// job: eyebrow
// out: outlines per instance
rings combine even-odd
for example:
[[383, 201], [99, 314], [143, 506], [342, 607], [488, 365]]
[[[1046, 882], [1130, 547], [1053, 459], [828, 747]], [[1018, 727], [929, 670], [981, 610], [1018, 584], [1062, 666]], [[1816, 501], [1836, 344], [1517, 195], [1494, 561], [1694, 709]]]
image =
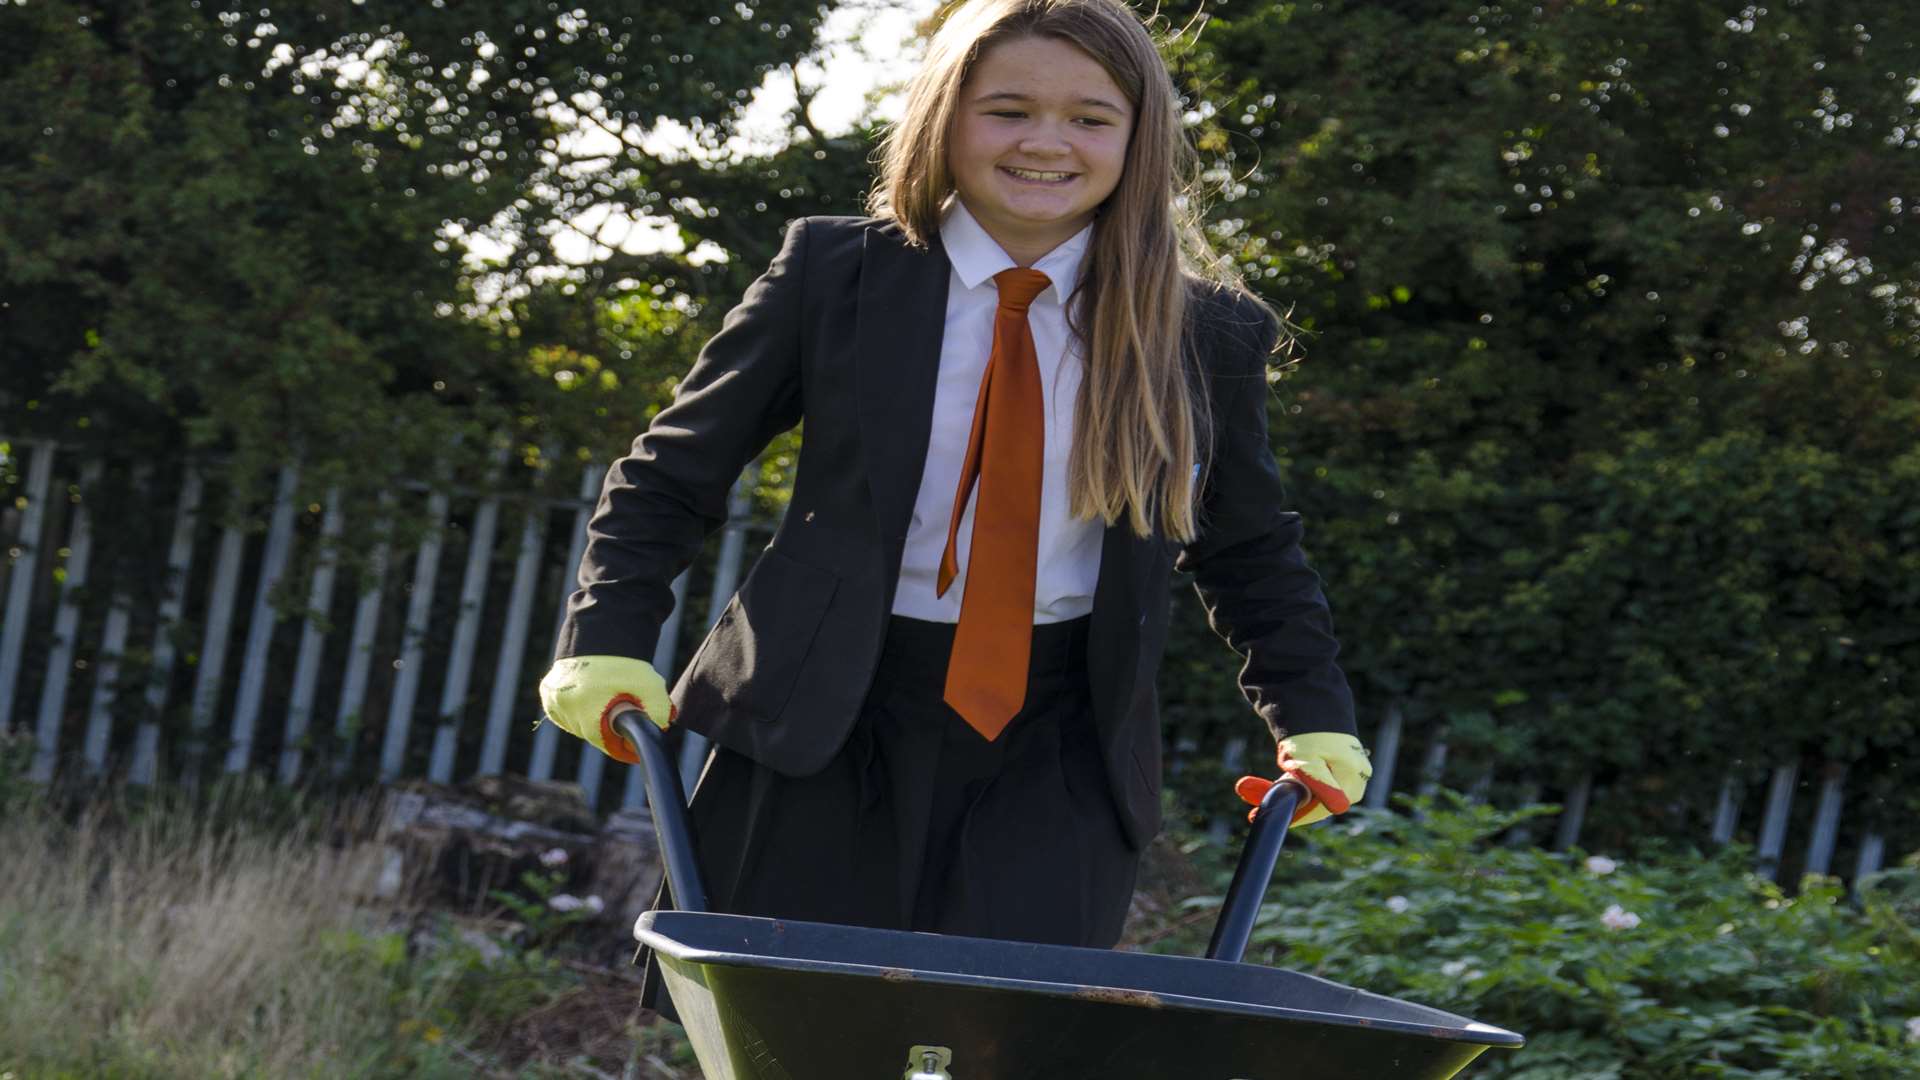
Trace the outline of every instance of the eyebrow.
[[[1011, 91], [1000, 91], [979, 96], [974, 99], [974, 105], [1000, 101], [1009, 101], [1023, 103], [1029, 103], [1034, 100], [1031, 96]], [[1105, 109], [1119, 115], [1126, 115], [1126, 109], [1105, 99], [1089, 97], [1084, 97], [1076, 100], [1074, 104], [1086, 107]]]

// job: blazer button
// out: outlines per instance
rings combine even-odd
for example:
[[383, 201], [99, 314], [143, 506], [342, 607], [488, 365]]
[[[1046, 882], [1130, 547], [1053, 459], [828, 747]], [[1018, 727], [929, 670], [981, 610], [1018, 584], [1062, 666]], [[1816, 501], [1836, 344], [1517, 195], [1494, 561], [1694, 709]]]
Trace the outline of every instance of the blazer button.
[[1147, 615], [1143, 613], [1140, 617], [1139, 621], [1139, 625], [1143, 627], [1147, 624]]
[[803, 522], [813, 522], [815, 515], [813, 511], [809, 511], [804, 515]]

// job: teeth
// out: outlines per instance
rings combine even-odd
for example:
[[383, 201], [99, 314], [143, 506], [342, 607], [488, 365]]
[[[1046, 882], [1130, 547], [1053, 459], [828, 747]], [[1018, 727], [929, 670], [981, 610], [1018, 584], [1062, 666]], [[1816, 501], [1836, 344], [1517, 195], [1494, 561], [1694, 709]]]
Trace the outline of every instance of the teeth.
[[1008, 167], [1007, 171], [1019, 177], [1030, 180], [1049, 181], [1056, 181], [1068, 178], [1074, 174], [1063, 172], [1042, 172]]

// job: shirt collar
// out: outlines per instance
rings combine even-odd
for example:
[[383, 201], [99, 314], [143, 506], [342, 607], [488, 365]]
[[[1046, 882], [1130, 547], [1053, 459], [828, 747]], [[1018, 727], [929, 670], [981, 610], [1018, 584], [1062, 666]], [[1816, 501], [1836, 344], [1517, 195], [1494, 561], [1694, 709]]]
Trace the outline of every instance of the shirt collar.
[[[1016, 263], [979, 223], [956, 194], [950, 200], [940, 226], [941, 241], [953, 267], [967, 289], [975, 288], [1002, 270], [1015, 267]], [[1055, 303], [1063, 304], [1078, 282], [1081, 265], [1094, 227], [1090, 224], [1034, 262], [1033, 268], [1046, 274], [1052, 283], [1040, 296], [1052, 295]]]

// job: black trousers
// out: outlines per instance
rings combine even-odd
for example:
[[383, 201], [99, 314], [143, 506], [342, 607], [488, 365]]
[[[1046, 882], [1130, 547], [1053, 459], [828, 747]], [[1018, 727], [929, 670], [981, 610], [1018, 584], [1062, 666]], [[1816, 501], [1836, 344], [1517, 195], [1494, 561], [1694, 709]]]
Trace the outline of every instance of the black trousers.
[[[688, 807], [699, 861], [714, 910], [737, 914], [1100, 948], [1117, 943], [1129, 907], [1140, 855], [1127, 844], [1108, 788], [1092, 718], [1085, 659], [1087, 619], [1035, 626], [1027, 696], [1023, 708], [993, 742], [989, 742], [941, 700], [954, 625], [894, 617], [890, 623], [878, 675], [845, 745], [821, 772], [802, 778], [785, 777], [736, 752], [717, 748], [710, 756]], [[646, 964], [641, 1003], [676, 1021], [649, 949], [635, 959]]]

